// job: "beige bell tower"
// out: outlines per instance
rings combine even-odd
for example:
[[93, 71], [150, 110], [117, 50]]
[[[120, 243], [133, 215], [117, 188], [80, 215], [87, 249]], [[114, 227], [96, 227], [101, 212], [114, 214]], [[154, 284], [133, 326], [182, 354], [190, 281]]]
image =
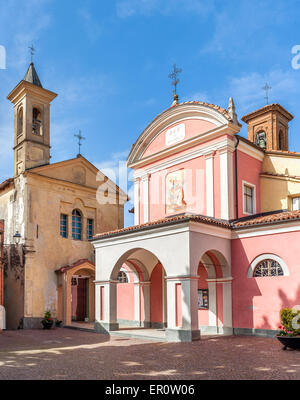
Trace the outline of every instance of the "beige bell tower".
[[33, 62], [31, 62], [24, 78], [7, 97], [14, 105], [14, 176], [17, 176], [28, 169], [39, 166], [49, 164], [50, 160], [50, 102], [58, 95], [43, 88], [36, 71]]

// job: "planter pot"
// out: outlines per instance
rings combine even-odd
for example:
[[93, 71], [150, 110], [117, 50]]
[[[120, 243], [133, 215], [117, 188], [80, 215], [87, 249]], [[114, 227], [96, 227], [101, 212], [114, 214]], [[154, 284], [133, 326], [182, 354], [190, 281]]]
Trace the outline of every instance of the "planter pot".
[[51, 328], [53, 324], [53, 320], [50, 321], [46, 320], [42, 320], [41, 322], [43, 326], [43, 329], [51, 329]]
[[300, 349], [300, 336], [291, 337], [283, 336], [277, 336], [277, 338], [284, 346], [283, 345], [283, 350], [286, 350], [287, 348], [296, 349]]

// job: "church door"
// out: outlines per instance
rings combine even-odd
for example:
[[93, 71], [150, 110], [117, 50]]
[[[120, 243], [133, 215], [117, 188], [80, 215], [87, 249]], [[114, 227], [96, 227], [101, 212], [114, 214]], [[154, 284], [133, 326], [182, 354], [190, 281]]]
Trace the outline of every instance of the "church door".
[[85, 317], [87, 317], [87, 279], [78, 277], [76, 281], [76, 282], [73, 283], [72, 288], [72, 320], [79, 321], [84, 321]]

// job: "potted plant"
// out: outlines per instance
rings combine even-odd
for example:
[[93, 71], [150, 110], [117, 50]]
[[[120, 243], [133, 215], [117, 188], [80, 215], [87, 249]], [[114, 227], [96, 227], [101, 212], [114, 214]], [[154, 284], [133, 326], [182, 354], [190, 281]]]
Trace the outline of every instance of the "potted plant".
[[282, 309], [280, 314], [281, 316], [281, 324], [283, 324], [279, 326], [279, 332], [277, 335], [277, 339], [284, 345], [282, 350], [286, 350], [287, 348], [296, 349], [300, 349], [300, 310], [288, 308]]
[[44, 315], [44, 319], [41, 322], [43, 326], [43, 329], [51, 329], [51, 328], [53, 324], [53, 320], [51, 315], [51, 311], [49, 310], [47, 310]]

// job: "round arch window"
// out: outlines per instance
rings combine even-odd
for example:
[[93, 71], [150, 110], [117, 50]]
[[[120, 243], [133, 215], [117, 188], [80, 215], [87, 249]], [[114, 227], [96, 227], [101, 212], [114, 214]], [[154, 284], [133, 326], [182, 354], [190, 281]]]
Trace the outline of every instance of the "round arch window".
[[117, 279], [119, 283], [128, 283], [128, 279], [127, 274], [123, 271], [119, 271], [119, 273]]
[[253, 273], [253, 277], [266, 277], [283, 276], [284, 274], [283, 270], [281, 266], [277, 261], [270, 259], [265, 259], [258, 263], [255, 268]]

